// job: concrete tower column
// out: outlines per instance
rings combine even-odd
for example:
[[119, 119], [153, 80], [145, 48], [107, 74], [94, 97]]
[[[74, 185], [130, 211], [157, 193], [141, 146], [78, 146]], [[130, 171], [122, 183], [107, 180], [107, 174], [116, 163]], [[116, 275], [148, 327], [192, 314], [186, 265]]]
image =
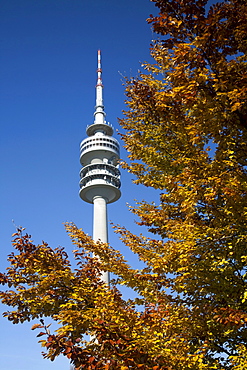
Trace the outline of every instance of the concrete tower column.
[[93, 212], [93, 240], [96, 241], [100, 240], [100, 241], [104, 243], [108, 243], [108, 237], [107, 216], [107, 203], [105, 198], [101, 196], [95, 196], [93, 200], [94, 207]]
[[[108, 243], [108, 231], [107, 210], [107, 202], [105, 198], [101, 196], [95, 196], [93, 200], [94, 207], [93, 210], [93, 239], [95, 242], [100, 241], [104, 243]], [[109, 285], [110, 276], [109, 272], [105, 272], [101, 271], [101, 277], [102, 281]]]

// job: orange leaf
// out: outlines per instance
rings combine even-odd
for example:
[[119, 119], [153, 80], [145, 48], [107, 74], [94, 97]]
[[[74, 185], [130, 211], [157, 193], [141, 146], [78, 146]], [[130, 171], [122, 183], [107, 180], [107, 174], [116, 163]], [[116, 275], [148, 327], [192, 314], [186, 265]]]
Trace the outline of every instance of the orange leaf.
[[31, 330], [33, 330], [37, 328], [41, 328], [45, 327], [39, 324], [34, 324], [31, 328]]

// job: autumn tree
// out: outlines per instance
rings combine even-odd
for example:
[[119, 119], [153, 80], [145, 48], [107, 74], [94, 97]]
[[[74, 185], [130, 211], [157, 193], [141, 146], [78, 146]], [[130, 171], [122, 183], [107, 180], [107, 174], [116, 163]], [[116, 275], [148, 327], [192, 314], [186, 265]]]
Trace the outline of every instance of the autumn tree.
[[[160, 195], [159, 204], [142, 201], [130, 210], [139, 217], [139, 224], [148, 227], [151, 237], [137, 236], [122, 227], [115, 227], [121, 239], [145, 264], [144, 269], [133, 269], [116, 249], [106, 244], [95, 243], [72, 223], [65, 226], [76, 247], [75, 256], [78, 266], [73, 270], [63, 249], [52, 249], [44, 243], [36, 246], [22, 229], [17, 230], [14, 245], [18, 252], [9, 255], [10, 267], [6, 273], [1, 275], [1, 281], [12, 289], [1, 293], [2, 302], [15, 308], [4, 315], [15, 323], [33, 319], [42, 320], [32, 327], [40, 329], [41, 343], [46, 350], [45, 356], [52, 360], [60, 354], [66, 355], [78, 369], [131, 369], [178, 370], [225, 369], [244, 370], [247, 366], [247, 292], [246, 269], [247, 211], [246, 194], [247, 112], [246, 97], [247, 75], [246, 53], [247, 45], [247, 2], [240, 0], [223, 1], [210, 6], [206, 0], [154, 0], [160, 14], [147, 19], [157, 36], [151, 48], [152, 63], [146, 63], [137, 77], [126, 81], [127, 110], [121, 124], [125, 132], [122, 136], [129, 154], [129, 163], [123, 163], [123, 167], [136, 176], [136, 183], [157, 189]], [[135, 290], [137, 299], [124, 300], [118, 289], [119, 283]], [[99, 278], [101, 270], [107, 270], [117, 275], [109, 288]], [[53, 318], [60, 326], [55, 333], [50, 333], [46, 316]], [[91, 334], [90, 341], [83, 334]]]
[[203, 362], [209, 364], [216, 353], [224, 354], [226, 366], [231, 367], [229, 359], [237, 354], [238, 349], [246, 354], [246, 209], [246, 171], [247, 107], [246, 103], [247, 69], [246, 61], [247, 33], [246, 1], [225, 1], [209, 6], [206, 1], [156, 1], [160, 11], [159, 15], [148, 19], [160, 39], [153, 43], [151, 54], [155, 61], [153, 64], [144, 64], [145, 71], [127, 83], [128, 110], [121, 126], [127, 131], [123, 137], [130, 154], [131, 163], [125, 167], [137, 177], [136, 183], [158, 188], [161, 192], [159, 205], [141, 203], [133, 210], [140, 218], [140, 224], [147, 226], [150, 231], [162, 239], [160, 246], [155, 242], [146, 243], [146, 261], [152, 272], [170, 278], [162, 286], [170, 289], [178, 306], [188, 309], [188, 324], [182, 324], [183, 328], [188, 328], [188, 342], [192, 344], [189, 353], [202, 350], [203, 345], [208, 345]]

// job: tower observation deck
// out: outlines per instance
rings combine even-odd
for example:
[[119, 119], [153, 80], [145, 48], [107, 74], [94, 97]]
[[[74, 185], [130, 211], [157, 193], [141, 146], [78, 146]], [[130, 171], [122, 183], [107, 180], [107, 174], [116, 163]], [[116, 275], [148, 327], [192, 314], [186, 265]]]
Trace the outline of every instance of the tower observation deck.
[[[104, 243], [108, 243], [107, 212], [107, 204], [117, 201], [121, 197], [120, 186], [120, 172], [118, 168], [119, 156], [119, 143], [113, 136], [113, 128], [105, 119], [106, 114], [104, 110], [103, 99], [102, 68], [101, 70], [101, 54], [99, 49], [98, 54], [97, 83], [96, 86], [96, 103], [94, 115], [94, 122], [86, 128], [87, 137], [80, 143], [80, 162], [82, 166], [80, 173], [80, 196], [83, 201], [94, 204], [93, 240], [97, 241], [99, 240]], [[104, 273], [101, 278], [108, 284], [109, 278], [108, 273]]]

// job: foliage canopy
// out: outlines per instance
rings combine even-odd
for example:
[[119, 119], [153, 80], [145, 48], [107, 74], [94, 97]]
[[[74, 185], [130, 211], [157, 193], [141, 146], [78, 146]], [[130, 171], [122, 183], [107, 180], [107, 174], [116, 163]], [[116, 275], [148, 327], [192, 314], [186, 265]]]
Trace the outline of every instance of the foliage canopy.
[[[137, 77], [126, 81], [127, 110], [121, 124], [125, 132], [122, 136], [129, 154], [129, 163], [123, 163], [123, 167], [136, 176], [136, 183], [160, 190], [160, 204], [140, 202], [132, 210], [139, 218], [139, 224], [147, 227], [152, 237], [137, 236], [122, 227], [115, 227], [122, 240], [146, 265], [143, 269], [133, 269], [118, 251], [108, 245], [94, 242], [81, 230], [72, 224], [66, 224], [66, 229], [76, 247], [75, 256], [78, 265], [76, 270], [72, 269], [65, 251], [61, 248], [53, 250], [45, 243], [35, 246], [22, 229], [18, 229], [13, 243], [18, 252], [9, 256], [10, 268], [0, 276], [0, 281], [12, 289], [1, 293], [2, 302], [16, 309], [4, 314], [14, 323], [32, 319], [42, 319], [33, 328], [41, 328], [42, 344], [47, 351], [45, 356], [52, 360], [60, 354], [65, 354], [78, 369], [134, 369], [173, 370], [229, 369], [242, 370], [247, 367], [247, 256], [246, 252], [247, 228], [246, 184], [247, 114], [246, 94], [247, 80], [246, 52], [247, 48], [247, 3], [243, 0], [224, 1], [208, 6], [206, 0], [153, 0], [160, 13], [147, 19], [160, 38], [153, 42], [151, 52], [154, 62], [145, 64]], [[126, 301], [121, 296], [116, 284], [122, 284], [133, 289], [139, 298]], [[107, 288], [100, 279], [101, 269], [116, 274], [119, 278]], [[58, 331], [51, 335], [43, 320], [47, 315], [59, 323]], [[91, 341], [83, 340], [83, 334], [92, 334]], [[91, 257], [92, 252], [100, 259]]]

